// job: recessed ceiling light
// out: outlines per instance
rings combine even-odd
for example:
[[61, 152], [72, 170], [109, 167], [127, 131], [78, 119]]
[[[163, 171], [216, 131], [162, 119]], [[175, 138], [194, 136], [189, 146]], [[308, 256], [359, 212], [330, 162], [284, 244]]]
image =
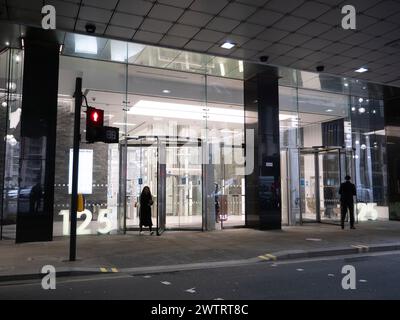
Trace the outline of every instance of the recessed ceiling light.
[[354, 71], [358, 73], [363, 73], [368, 71], [368, 69], [363, 67], [361, 67], [356, 70]]
[[222, 44], [221, 47], [222, 48], [230, 50], [231, 49], [237, 45], [235, 44], [230, 42], [226, 42]]
[[172, 93], [171, 92], [171, 91], [167, 89], [164, 89], [162, 92], [166, 94]]
[[363, 98], [359, 98], [359, 102], [361, 103], [365, 100]]
[[326, 112], [333, 112], [333, 110], [331, 109], [327, 109]]
[[350, 85], [348, 83], [344, 83], [344, 86], [347, 87]]
[[365, 113], [366, 109], [362, 107], [358, 109], [359, 113]]

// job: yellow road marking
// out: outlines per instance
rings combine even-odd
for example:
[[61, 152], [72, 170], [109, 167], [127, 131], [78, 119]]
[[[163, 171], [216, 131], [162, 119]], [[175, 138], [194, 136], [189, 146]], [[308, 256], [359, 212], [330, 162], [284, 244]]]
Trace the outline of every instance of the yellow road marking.
[[266, 254], [265, 256], [269, 257], [270, 259], [276, 261], [277, 259], [277, 257], [271, 254]]
[[277, 259], [277, 257], [271, 254], [266, 254], [258, 256], [258, 258], [265, 260], [271, 260], [276, 261]]

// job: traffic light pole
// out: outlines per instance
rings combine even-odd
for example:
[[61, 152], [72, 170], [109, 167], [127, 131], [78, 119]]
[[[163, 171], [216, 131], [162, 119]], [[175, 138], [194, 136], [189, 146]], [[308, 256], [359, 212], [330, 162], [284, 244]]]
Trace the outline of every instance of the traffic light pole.
[[82, 78], [76, 78], [76, 84], [74, 98], [75, 96], [75, 105], [74, 128], [73, 153], [72, 180], [72, 187], [70, 211], [70, 254], [69, 261], [76, 261], [76, 242], [77, 234], [76, 236], [77, 226], [77, 204], [78, 180], [79, 158], [80, 132], [80, 128], [82, 97]]

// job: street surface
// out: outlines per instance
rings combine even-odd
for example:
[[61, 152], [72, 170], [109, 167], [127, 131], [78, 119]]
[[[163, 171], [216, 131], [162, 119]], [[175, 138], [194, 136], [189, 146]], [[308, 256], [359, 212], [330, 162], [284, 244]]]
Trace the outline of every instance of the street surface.
[[[399, 270], [400, 260], [400, 253], [396, 252], [389, 253], [371, 254], [325, 258], [311, 260], [278, 262], [260, 262], [249, 266], [233, 267], [141, 275], [133, 275], [120, 273], [97, 276], [58, 278], [56, 290], [43, 290], [39, 280], [20, 282], [0, 283], [0, 300], [9, 299], [127, 299], [170, 300], [203, 299], [208, 300], [221, 299], [225, 300], [238, 299], [354, 299], [400, 299], [400, 274]], [[341, 284], [344, 276], [341, 272], [344, 265], [353, 265], [356, 270], [356, 290], [344, 290]]]

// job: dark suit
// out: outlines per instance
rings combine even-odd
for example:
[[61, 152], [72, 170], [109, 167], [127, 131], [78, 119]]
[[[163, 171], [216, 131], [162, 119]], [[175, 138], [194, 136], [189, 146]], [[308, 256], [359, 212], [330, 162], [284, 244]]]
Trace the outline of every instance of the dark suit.
[[356, 194], [356, 188], [354, 184], [349, 181], [346, 181], [340, 185], [339, 194], [340, 194], [341, 208], [341, 226], [344, 227], [344, 221], [346, 216], [347, 210], [348, 209], [349, 210], [350, 220], [350, 226], [354, 228], [354, 202], [353, 198]]

